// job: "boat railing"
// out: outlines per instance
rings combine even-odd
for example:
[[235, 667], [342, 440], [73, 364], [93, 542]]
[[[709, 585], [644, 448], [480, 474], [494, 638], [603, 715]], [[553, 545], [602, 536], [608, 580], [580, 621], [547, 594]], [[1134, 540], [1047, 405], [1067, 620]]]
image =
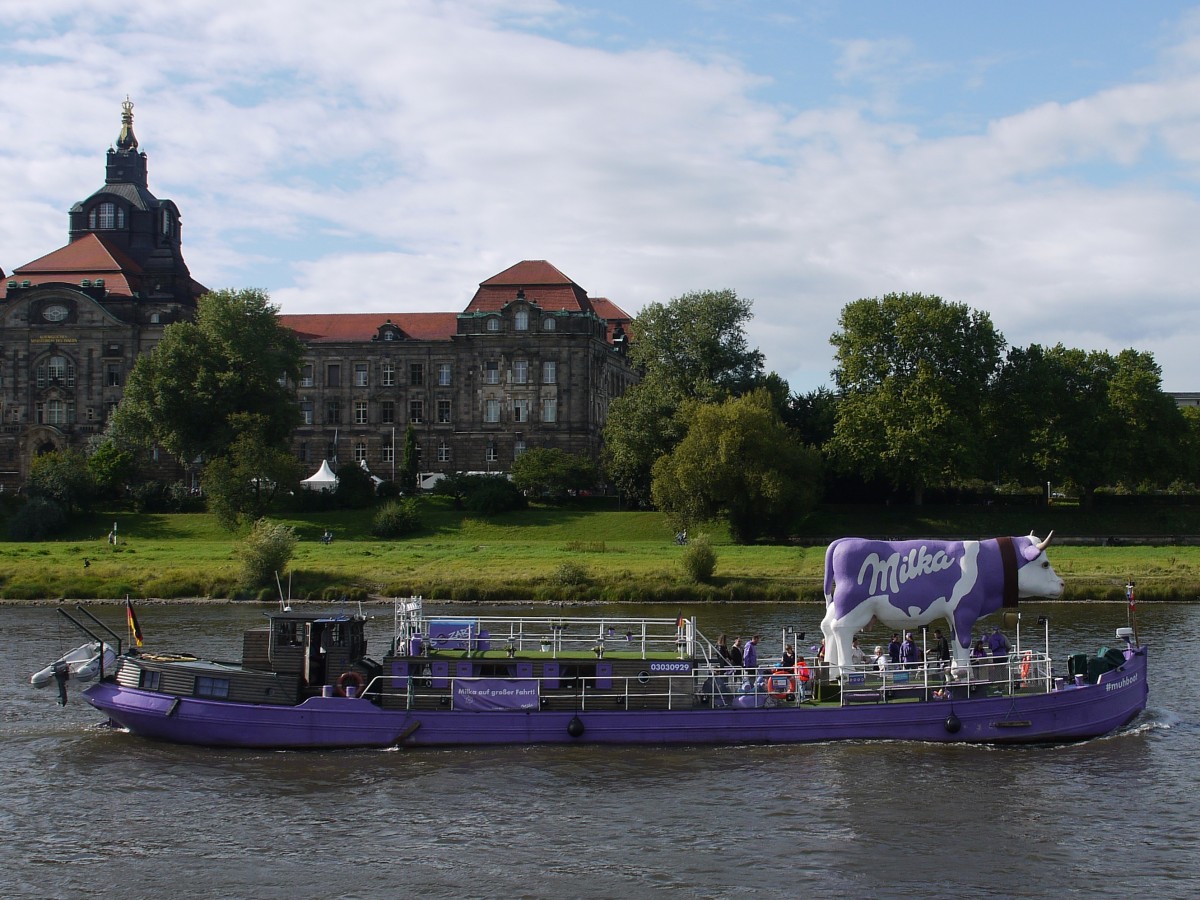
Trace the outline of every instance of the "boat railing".
[[928, 662], [914, 666], [894, 665], [881, 671], [873, 666], [857, 671], [843, 671], [836, 680], [839, 685], [842, 704], [915, 695], [954, 698], [1018, 693], [1048, 693], [1055, 688], [1051, 658], [1044, 652], [1027, 649], [1009, 654], [1007, 658], [985, 658], [974, 660], [966, 667], [955, 667], [939, 662]]

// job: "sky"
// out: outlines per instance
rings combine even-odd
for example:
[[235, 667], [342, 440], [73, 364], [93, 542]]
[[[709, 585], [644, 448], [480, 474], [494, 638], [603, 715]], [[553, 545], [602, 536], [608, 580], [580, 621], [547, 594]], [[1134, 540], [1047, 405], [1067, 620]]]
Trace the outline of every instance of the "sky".
[[754, 304], [747, 335], [796, 393], [832, 385], [832, 336], [846, 303], [896, 292], [921, 292], [986, 312], [1009, 344], [1150, 351], [1162, 368], [1165, 390], [1200, 392], [1200, 5], [1162, 0], [974, 3], [870, 0], [357, 0], [353, 2], [152, 0], [0, 0], [0, 268], [7, 272], [66, 244], [68, 208], [103, 186], [105, 152], [118, 136], [122, 100], [133, 100], [135, 132], [149, 159], [150, 190], [181, 209], [185, 257], [195, 278], [211, 288], [265, 288], [283, 313], [459, 311], [482, 281], [524, 259], [547, 259], [594, 297], [607, 297], [630, 313], [691, 291], [731, 289]]

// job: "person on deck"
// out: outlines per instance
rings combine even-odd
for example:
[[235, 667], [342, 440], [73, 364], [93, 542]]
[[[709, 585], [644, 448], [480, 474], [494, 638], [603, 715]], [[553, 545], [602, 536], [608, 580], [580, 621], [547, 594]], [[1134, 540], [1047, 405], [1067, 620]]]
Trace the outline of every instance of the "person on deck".
[[865, 671], [867, 663], [865, 652], [859, 646], [859, 639], [854, 637], [850, 651], [850, 663], [854, 671]]
[[779, 664], [779, 668], [786, 669], [793, 669], [796, 664], [796, 656], [792, 645], [785, 645], [783, 653]]
[[733, 668], [734, 665], [730, 649], [727, 644], [727, 639], [725, 634], [721, 634], [717, 640], [716, 649], [719, 664], [727, 668]]
[[879, 672], [886, 672], [891, 664], [891, 658], [881, 645], [877, 645], [874, 649], [874, 664]]
[[996, 624], [988, 642], [992, 657], [997, 660], [1007, 657], [1009, 652], [1009, 644], [1006, 637], [1002, 631], [1000, 625]]
[[934, 634], [934, 643], [933, 652], [935, 659], [942, 663], [949, 663], [951, 659], [950, 645], [940, 629], [935, 629]]
[[742, 644], [740, 636], [736, 637], [732, 646], [729, 650], [731, 663], [734, 668], [740, 669], [743, 665], [744, 653], [742, 648]]
[[796, 662], [795, 669], [796, 693], [797, 701], [802, 701], [808, 698], [809, 694], [809, 685], [811, 681], [811, 672], [803, 656], [798, 656]]
[[760, 640], [760, 635], [756, 634], [747, 642], [743, 650], [743, 667], [749, 675], [753, 675], [757, 667], [757, 646]]
[[906, 668], [918, 668], [921, 660], [921, 651], [915, 640], [912, 632], [905, 633], [905, 639], [902, 644], [900, 653], [901, 659]]
[[888, 645], [888, 651], [890, 662], [893, 667], [898, 667], [901, 661], [901, 651], [902, 645], [898, 633], [893, 633], [890, 641]]

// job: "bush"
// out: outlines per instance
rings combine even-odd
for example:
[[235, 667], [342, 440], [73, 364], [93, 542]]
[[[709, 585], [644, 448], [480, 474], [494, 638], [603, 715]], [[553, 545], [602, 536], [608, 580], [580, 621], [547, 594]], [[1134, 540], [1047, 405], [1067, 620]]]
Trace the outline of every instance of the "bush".
[[241, 563], [241, 582], [244, 586], [253, 587], [273, 584], [277, 573], [282, 575], [293, 556], [297, 540], [293, 527], [263, 519], [258, 520], [236, 551]]
[[356, 509], [369, 507], [374, 503], [375, 487], [370, 475], [359, 464], [347, 463], [337, 469], [338, 482], [333, 492], [336, 504], [341, 508]]
[[695, 582], [706, 583], [711, 580], [716, 567], [717, 557], [707, 537], [701, 536], [692, 540], [684, 550], [681, 559], [681, 565], [688, 576]]
[[589, 584], [591, 577], [586, 566], [575, 562], [564, 562], [556, 568], [553, 578], [554, 583], [565, 586], [577, 586]]
[[401, 500], [390, 500], [375, 515], [371, 531], [374, 536], [386, 539], [399, 537], [415, 533], [421, 529], [422, 525], [419, 514], [418, 504], [414, 497]]
[[60, 533], [66, 529], [67, 519], [66, 510], [59, 504], [43, 497], [32, 497], [21, 507], [9, 521], [8, 530], [10, 539], [16, 541], [40, 541]]
[[502, 476], [478, 476], [477, 481], [464, 501], [467, 510], [487, 516], [496, 515], [500, 513], [523, 508], [527, 505], [524, 496], [515, 485]]

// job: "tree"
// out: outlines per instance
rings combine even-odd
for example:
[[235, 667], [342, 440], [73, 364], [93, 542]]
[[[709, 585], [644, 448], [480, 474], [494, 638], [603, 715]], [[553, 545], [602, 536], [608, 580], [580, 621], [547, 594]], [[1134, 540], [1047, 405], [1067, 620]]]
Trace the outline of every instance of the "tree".
[[631, 362], [649, 374], [654, 373], [665, 379], [677, 395], [705, 400], [721, 399], [754, 389], [762, 376], [763, 356], [757, 349], [750, 350], [744, 328], [752, 317], [752, 300], [738, 297], [733, 290], [689, 292], [664, 304], [650, 303], [634, 318], [631, 328], [634, 338], [630, 351]]
[[538, 495], [544, 495], [561, 498], [573, 491], [585, 490], [594, 487], [597, 479], [596, 467], [591, 460], [556, 448], [531, 448], [515, 459], [509, 471], [514, 484], [521, 490]]
[[293, 528], [267, 519], [261, 519], [254, 523], [252, 529], [235, 551], [241, 563], [240, 579], [242, 584], [248, 587], [258, 587], [271, 584], [277, 576], [282, 575], [294, 554], [297, 539]]
[[914, 501], [920, 505], [925, 487], [974, 474], [983, 454], [983, 404], [999, 365], [1004, 340], [986, 314], [929, 295], [892, 293], [880, 299], [862, 299], [846, 305], [840, 319], [840, 331], [831, 336], [837, 363], [833, 376], [841, 395], [830, 453], [844, 470], [857, 471], [866, 478], [885, 477], [895, 486], [912, 489]]
[[285, 448], [299, 419], [293, 386], [298, 378], [303, 349], [295, 334], [278, 322], [278, 311], [263, 291], [251, 290], [210, 292], [200, 299], [195, 322], [176, 322], [165, 328], [162, 341], [149, 353], [140, 357], [132, 370], [114, 420], [116, 433], [139, 447], [160, 446], [184, 463], [223, 455], [238, 435], [237, 414], [251, 415], [258, 424], [266, 447]]
[[[602, 459], [605, 470], [622, 494], [638, 502], [648, 502], [651, 495], [651, 469], [657, 459], [669, 452], [686, 434], [687, 420], [675, 421], [681, 406], [690, 399], [713, 403], [764, 385], [762, 353], [749, 347], [744, 325], [752, 318], [752, 301], [739, 297], [733, 290], [692, 292], [673, 299], [666, 304], [652, 303], [645, 307], [631, 323], [630, 361], [642, 372], [642, 380], [610, 405], [604, 436]], [[783, 404], [787, 394], [786, 382], [773, 374], [770, 386]]]
[[289, 452], [268, 445], [263, 435], [263, 430], [257, 418], [244, 414], [236, 414], [232, 420], [241, 427], [238, 435], [224, 453], [209, 460], [204, 469], [203, 480], [209, 510], [223, 526], [232, 531], [245, 522], [261, 519], [271, 507], [274, 500], [285, 493], [297, 490], [301, 472], [300, 463]]
[[67, 449], [60, 451], [53, 451], [36, 456], [32, 461], [28, 482], [28, 487], [31, 495], [53, 501], [69, 513], [88, 508], [95, 494], [95, 484], [86, 459], [81, 451], [76, 449]]
[[398, 476], [401, 492], [410, 493], [416, 490], [419, 472], [419, 457], [416, 438], [416, 432], [413, 425], [409, 424], [405, 433], [402, 462]]
[[1012, 349], [998, 379], [988, 417], [994, 424], [997, 471], [1026, 484], [1073, 484], [1080, 492], [1082, 505], [1091, 506], [1097, 488], [1117, 484], [1166, 484], [1177, 479], [1187, 468], [1188, 423], [1171, 398], [1161, 390], [1161, 371], [1151, 354], [1128, 349], [1115, 356], [1105, 351], [1086, 351], [1057, 345], [1048, 349], [1035, 345]]
[[375, 496], [375, 486], [370, 475], [361, 465], [354, 463], [347, 463], [339, 466], [336, 473], [338, 481], [333, 493], [336, 504], [344, 508], [366, 508], [373, 504]]
[[782, 422], [767, 391], [758, 391], [720, 404], [700, 404], [693, 409], [687, 434], [673, 451], [656, 461], [653, 472], [653, 498], [676, 528], [685, 529], [697, 523], [724, 515], [735, 541], [746, 544], [763, 535], [782, 536], [794, 520], [814, 507], [820, 494], [821, 464], [818, 452], [800, 444]]
[[119, 498], [124, 488], [135, 475], [137, 470], [134, 454], [128, 449], [120, 446], [112, 439], [106, 437], [93, 449], [87, 459], [87, 468], [94, 482], [97, 494], [113, 499]]

